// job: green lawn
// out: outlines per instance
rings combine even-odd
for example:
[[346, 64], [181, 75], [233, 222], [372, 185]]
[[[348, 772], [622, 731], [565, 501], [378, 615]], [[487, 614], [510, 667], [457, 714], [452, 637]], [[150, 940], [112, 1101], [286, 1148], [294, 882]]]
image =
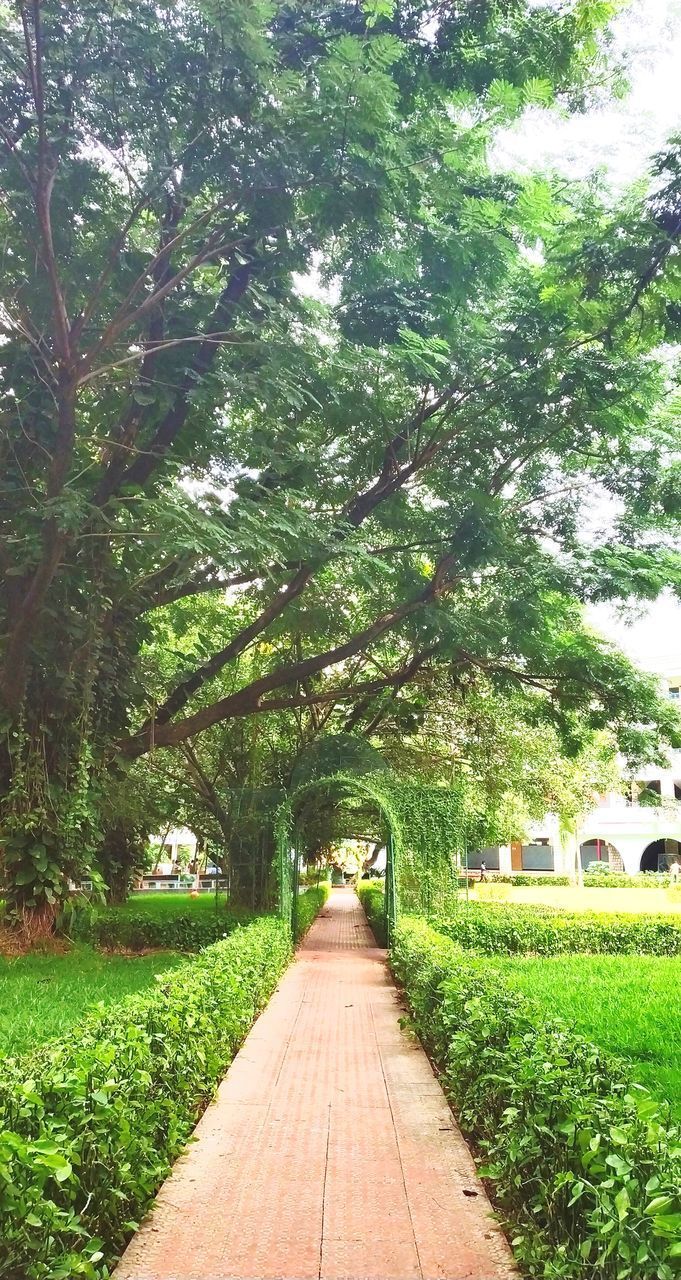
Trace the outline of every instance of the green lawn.
[[550, 1013], [560, 1015], [576, 1030], [605, 1049], [632, 1062], [634, 1078], [655, 1094], [670, 1101], [677, 1117], [681, 1120], [681, 957], [570, 954], [542, 957], [484, 958], [485, 980], [494, 981], [494, 971], [500, 971], [511, 984], [540, 1003]]
[[[165, 919], [190, 912], [202, 916], [216, 914], [216, 895], [212, 893], [202, 893], [197, 897], [191, 897], [190, 892], [149, 890], [131, 894], [123, 905], [114, 908], [118, 910], [142, 911], [155, 917]], [[217, 910], [222, 913], [228, 909], [228, 899], [224, 893], [220, 893], [218, 897]]]
[[57, 1037], [73, 1025], [88, 1008], [100, 1001], [110, 1003], [151, 985], [159, 973], [182, 962], [183, 957], [168, 953], [129, 958], [102, 954], [83, 944], [77, 944], [66, 954], [37, 953], [10, 959], [0, 957], [0, 1056], [18, 1054]]

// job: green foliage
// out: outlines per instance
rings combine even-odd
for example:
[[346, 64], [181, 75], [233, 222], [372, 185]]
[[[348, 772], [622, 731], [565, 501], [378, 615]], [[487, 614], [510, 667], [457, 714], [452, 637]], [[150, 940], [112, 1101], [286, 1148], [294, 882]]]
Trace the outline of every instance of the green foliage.
[[70, 927], [74, 936], [86, 939], [95, 945], [112, 951], [121, 950], [136, 952], [157, 948], [189, 952], [195, 952], [228, 936], [239, 924], [249, 923], [249, 913], [232, 907], [222, 896], [216, 901], [214, 893], [205, 893], [194, 899], [183, 893], [156, 894], [134, 895], [122, 906], [79, 911], [72, 918]]
[[[583, 888], [647, 888], [656, 889], [669, 887], [671, 883], [668, 873], [645, 872], [632, 875], [609, 871], [601, 873], [597, 871], [583, 875]], [[544, 874], [516, 873], [507, 875], [499, 872], [488, 872], [487, 878], [489, 882], [509, 884], [521, 887], [567, 887], [572, 883], [569, 877], [550, 873]], [[471, 871], [470, 878], [474, 883], [478, 878], [477, 873]], [[466, 884], [462, 879], [461, 884]]]
[[593, 1041], [606, 1051], [627, 1059], [631, 1066], [632, 1077], [662, 1101], [669, 1101], [676, 1120], [681, 1121], [681, 1023], [678, 994], [681, 982], [681, 957], [665, 958], [637, 955], [633, 957], [564, 955], [552, 957], [485, 958], [482, 967], [486, 986], [500, 980], [529, 997], [548, 1014], [562, 1017], [573, 1030]]
[[317, 886], [310, 887], [298, 896], [295, 915], [295, 940], [299, 941], [303, 939], [319, 913], [326, 904], [332, 887], [328, 881], [324, 881]]
[[27, 1280], [58, 1280], [78, 1276], [105, 1276], [168, 1171], [259, 1010], [265, 1005], [290, 957], [290, 937], [280, 920], [257, 920], [159, 980], [156, 989], [91, 1014], [61, 1040], [25, 1058], [0, 1063], [0, 1272]]
[[388, 933], [398, 910], [419, 910], [425, 913], [443, 909], [456, 897], [459, 861], [469, 834], [480, 831], [481, 815], [467, 809], [467, 797], [462, 787], [436, 787], [404, 780], [391, 771], [384, 769], [357, 774], [343, 773], [317, 778], [292, 792], [281, 807], [276, 820], [280, 905], [284, 918], [290, 918], [293, 886], [293, 865], [291, 850], [297, 823], [303, 824], [307, 805], [317, 814], [326, 807], [333, 821], [348, 833], [348, 814], [359, 797], [362, 802], [362, 818], [372, 817], [375, 826], [372, 834], [382, 839], [388, 849], [385, 916]]
[[608, 872], [604, 874], [594, 871], [584, 875], [584, 888], [647, 888], [656, 889], [669, 887], [672, 883], [668, 873], [646, 872], [631, 875], [615, 872]]
[[383, 884], [374, 880], [360, 880], [356, 887], [359, 898], [377, 942], [379, 946], [383, 947], [387, 946], [386, 920], [385, 915], [385, 893]]
[[105, 955], [83, 944], [77, 944], [65, 953], [34, 952], [11, 959], [0, 957], [0, 1056], [22, 1054], [42, 1043], [53, 1040], [65, 1033], [91, 1007], [101, 1002], [108, 1005], [132, 993], [154, 985], [156, 975], [181, 963], [180, 958], [169, 953], [133, 958]]
[[[122, 785], [119, 815], [107, 811], [110, 774], [156, 745], [175, 747], [224, 722], [230, 729], [198, 759], [181, 763], [183, 805], [200, 793], [207, 837], [229, 846], [229, 816], [219, 794], [220, 761], [239, 761], [231, 789], [282, 786], [285, 777], [258, 777], [269, 729], [240, 731], [245, 720], [294, 711], [299, 718], [281, 734], [289, 767], [297, 746], [324, 730], [373, 734], [384, 721], [413, 727], [442, 675], [460, 685], [481, 678], [502, 689], [534, 687], [566, 737], [607, 727], [631, 753], [652, 752], [677, 729], [673, 714], [622, 658], [585, 630], [580, 605], [633, 588], [644, 597], [679, 579], [677, 557], [660, 546], [674, 524], [676, 423], [655, 408], [673, 381], [656, 353], [673, 336], [679, 171], [675, 144], [657, 162], [652, 195], [637, 191], [614, 210], [608, 192], [490, 168], [495, 134], [530, 105], [581, 106], [604, 81], [602, 32], [613, 12], [610, 3], [513, 4], [320, 6], [120, 0], [114, 24], [99, 0], [43, 0], [37, 25], [9, 6], [0, 55], [4, 342], [0, 346], [0, 829], [10, 902], [27, 927], [49, 929], [69, 883], [97, 859], [113, 817], [132, 818]], [[576, 535], [585, 485], [608, 490], [622, 516], [616, 532], [591, 549]], [[310, 274], [338, 284], [328, 302], [307, 296]], [[133, 841], [107, 865], [118, 875], [135, 855]]]
[[[525, 873], [504, 874], [495, 872], [487, 873], [487, 880], [491, 883], [508, 884], [520, 887], [568, 887], [572, 881], [566, 876], [559, 876], [551, 874], [544, 875]], [[476, 872], [470, 871], [469, 880], [475, 883], [480, 879]], [[465, 879], [460, 883], [465, 886]]]
[[663, 956], [681, 955], [681, 918], [673, 915], [654, 915], [596, 912], [570, 912], [557, 908], [509, 904], [502, 905], [462, 903], [451, 914], [437, 920], [437, 928], [464, 948], [490, 954], [525, 954], [552, 955], [570, 952], [602, 954], [643, 954]]
[[581, 1279], [587, 1274], [601, 1280], [673, 1280], [678, 1267], [681, 1214], [681, 1142], [666, 1108], [632, 1083], [630, 1070], [508, 987], [499, 974], [486, 978], [483, 965], [421, 921], [402, 919], [395, 934], [391, 961], [413, 1011], [415, 1026], [440, 1068], [442, 1081], [466, 1135], [472, 1139], [482, 1161], [482, 1171], [506, 1223], [517, 1260], [525, 1276]]

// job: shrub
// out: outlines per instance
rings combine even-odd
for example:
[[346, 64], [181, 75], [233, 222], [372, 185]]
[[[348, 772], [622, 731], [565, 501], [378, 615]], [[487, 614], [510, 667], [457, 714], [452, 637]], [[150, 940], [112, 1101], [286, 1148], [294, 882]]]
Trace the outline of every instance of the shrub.
[[[507, 874], [487, 871], [486, 876], [487, 882], [506, 884], [522, 887], [548, 886], [553, 887], [568, 887], [571, 883], [569, 877], [556, 875], [549, 872], [542, 874], [521, 873]], [[470, 869], [468, 876], [469, 883], [480, 883], [479, 872]], [[459, 880], [459, 887], [465, 888], [467, 878], [463, 875]]]
[[190, 904], [179, 910], [154, 912], [137, 905], [133, 903], [87, 913], [82, 911], [74, 917], [71, 933], [103, 949], [137, 952], [159, 948], [189, 952], [196, 952], [227, 937], [236, 927], [252, 920], [253, 916], [246, 912], [234, 912], [222, 905], [216, 910], [209, 909], [197, 910]]
[[[666, 873], [643, 872], [631, 875], [621, 872], [612, 872], [605, 869], [601, 871], [586, 872], [583, 877], [584, 888], [665, 888], [671, 884], [670, 876]], [[567, 875], [555, 875], [549, 872], [543, 874], [521, 873], [505, 874], [488, 870], [486, 878], [488, 882], [507, 884], [519, 887], [568, 887], [575, 884]], [[468, 879], [470, 883], [479, 883], [479, 872], [470, 869]], [[465, 875], [459, 877], [459, 888], [465, 888], [466, 879]]]
[[379, 946], [385, 947], [387, 943], [385, 919], [385, 897], [383, 883], [372, 880], [360, 880], [357, 885], [357, 892], [371, 928]]
[[446, 919], [435, 922], [438, 929], [465, 948], [488, 953], [515, 954], [557, 954], [567, 952], [626, 954], [681, 955], [681, 920], [673, 916], [591, 912], [569, 912], [556, 908], [514, 904], [460, 903]]
[[524, 1275], [597, 1280], [670, 1280], [677, 1274], [681, 1252], [681, 1138], [666, 1114], [642, 1087], [632, 1085], [625, 1065], [574, 1035], [562, 1021], [548, 1018], [524, 997], [508, 988], [497, 974], [485, 977], [485, 961], [470, 955], [420, 921], [401, 919], [393, 941], [392, 964], [413, 1009], [415, 1026], [441, 1068], [443, 1084], [456, 1109], [464, 1132], [473, 1140], [484, 1163], [480, 1171], [490, 1183]]
[[188, 1137], [200, 1113], [259, 1010], [265, 1005], [291, 955], [290, 935], [283, 921], [264, 918], [239, 929], [159, 980], [156, 988], [90, 1014], [62, 1039], [26, 1057], [0, 1063], [0, 1275], [12, 1280], [68, 1280], [72, 1277], [108, 1275], [107, 1265], [119, 1253]]
[[317, 887], [321, 884], [326, 882], [331, 883], [331, 866], [318, 866], [312, 864], [301, 869], [299, 877], [300, 884], [309, 887]]
[[671, 884], [670, 876], [665, 873], [646, 872], [633, 875], [617, 872], [592, 871], [585, 874], [583, 879], [585, 888], [665, 888]]
[[296, 925], [295, 933], [296, 941], [300, 941], [308, 931], [318, 914], [327, 902], [331, 887], [329, 881], [324, 881], [314, 888], [310, 888], [298, 896], [297, 904]]

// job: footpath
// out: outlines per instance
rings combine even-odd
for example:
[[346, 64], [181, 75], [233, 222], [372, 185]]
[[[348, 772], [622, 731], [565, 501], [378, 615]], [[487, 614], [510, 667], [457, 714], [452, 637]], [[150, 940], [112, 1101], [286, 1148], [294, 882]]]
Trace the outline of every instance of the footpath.
[[423, 1050], [399, 1025], [403, 1010], [383, 952], [377, 948], [355, 893], [337, 889], [313, 926], [269, 1004], [255, 1024], [197, 1128], [194, 1141], [180, 1158], [115, 1272], [115, 1280], [439, 1280], [507, 1280], [516, 1275], [506, 1241], [496, 1225], [469, 1152]]

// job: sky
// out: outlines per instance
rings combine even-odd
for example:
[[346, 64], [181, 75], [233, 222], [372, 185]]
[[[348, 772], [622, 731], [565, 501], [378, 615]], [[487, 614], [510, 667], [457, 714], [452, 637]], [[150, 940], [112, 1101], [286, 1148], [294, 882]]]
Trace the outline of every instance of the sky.
[[[645, 174], [648, 160], [670, 134], [681, 131], [681, 0], [633, 0], [616, 20], [614, 28], [615, 50], [626, 58], [630, 91], [625, 99], [608, 103], [581, 116], [562, 118], [556, 113], [535, 110], [503, 138], [499, 159], [513, 169], [547, 167], [580, 178], [602, 167], [613, 185], [621, 189]], [[603, 605], [589, 610], [590, 623], [620, 646], [640, 667], [660, 674], [681, 675], [681, 605], [667, 594], [652, 605], [627, 610], [626, 622], [615, 609]]]
[[506, 135], [502, 149], [510, 165], [536, 168], [545, 164], [580, 179], [602, 166], [616, 186], [627, 185], [645, 172], [648, 157], [658, 149], [668, 135], [681, 128], [681, 0], [632, 0], [615, 21], [613, 53], [624, 58], [631, 90], [625, 99], [608, 102], [583, 114], [561, 119], [557, 113], [537, 110], [527, 114], [518, 127]]
[[[621, 189], [645, 175], [649, 158], [663, 145], [666, 138], [681, 129], [681, 0], [630, 0], [613, 25], [613, 53], [624, 58], [630, 87], [626, 98], [607, 102], [580, 115], [567, 116], [539, 109], [527, 112], [518, 126], [506, 132], [495, 148], [495, 163], [513, 170], [545, 168], [564, 172], [572, 178], [582, 178], [602, 168], [615, 188]], [[617, 610], [603, 605], [589, 610], [590, 623], [625, 651], [640, 667], [661, 674], [681, 674], [681, 604], [668, 595], [649, 606], [626, 610], [626, 622]], [[314, 272], [298, 281], [301, 291], [317, 296], [324, 293]], [[601, 513], [607, 524], [607, 510]], [[592, 521], [598, 524], [598, 512]]]

